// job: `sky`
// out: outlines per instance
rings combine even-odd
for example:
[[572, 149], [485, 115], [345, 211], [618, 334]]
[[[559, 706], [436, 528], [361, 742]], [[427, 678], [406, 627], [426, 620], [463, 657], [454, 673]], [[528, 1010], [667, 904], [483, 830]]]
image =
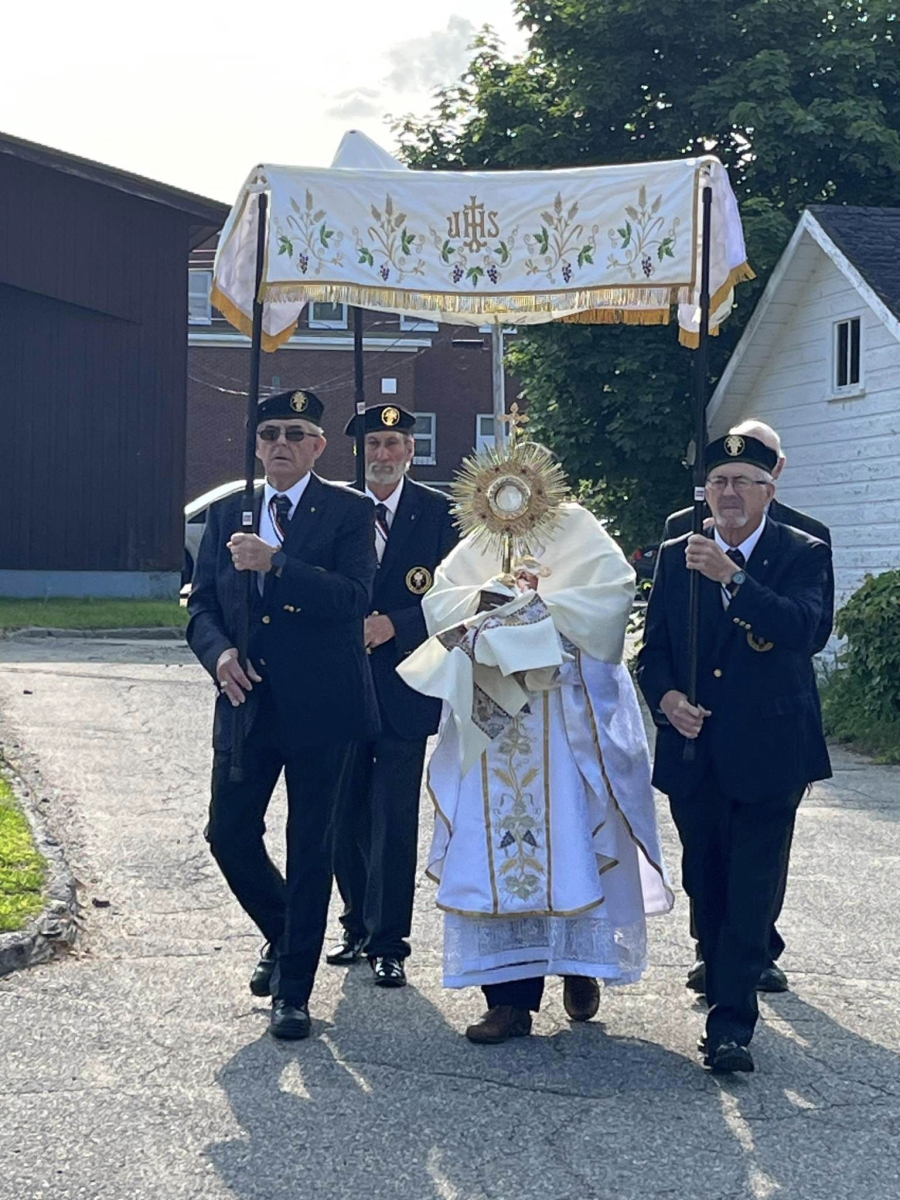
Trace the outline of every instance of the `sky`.
[[510, 55], [524, 50], [525, 37], [515, 25], [512, 0], [429, 0], [393, 5], [365, 0], [270, 0], [253, 3], [140, 0], [35, 0], [3, 9], [4, 64], [0, 77], [0, 131], [127, 170], [231, 204], [249, 170], [259, 161], [327, 167], [345, 130], [359, 128], [392, 152], [396, 147], [384, 114], [427, 113], [433, 89], [455, 81], [470, 59], [466, 48], [480, 26], [489, 22], [503, 38]]

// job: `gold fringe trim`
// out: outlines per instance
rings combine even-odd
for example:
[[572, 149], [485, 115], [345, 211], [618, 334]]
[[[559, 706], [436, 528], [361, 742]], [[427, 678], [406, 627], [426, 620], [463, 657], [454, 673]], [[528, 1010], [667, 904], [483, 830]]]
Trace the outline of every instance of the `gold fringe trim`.
[[[301, 303], [317, 301], [418, 312], [458, 313], [479, 316], [512, 317], [542, 312], [555, 305], [565, 309], [664, 309], [677, 302], [686, 292], [685, 285], [635, 285], [624, 287], [558, 289], [540, 292], [528, 291], [497, 294], [467, 294], [431, 292], [353, 284], [273, 282], [263, 286], [263, 299], [268, 302]], [[648, 296], [647, 292], [657, 292], [657, 296]]]
[[[738, 283], [751, 281], [756, 278], [756, 274], [746, 261], [730, 271], [726, 280], [716, 291], [712, 296], [710, 302], [710, 312], [714, 313], [725, 301], [728, 295]], [[691, 349], [697, 349], [699, 345], [699, 332], [680, 329], [679, 334], [679, 343]], [[710, 336], [718, 336], [720, 327], [716, 326], [709, 329]]]
[[[252, 337], [252, 318], [248, 316], [220, 291], [214, 282], [211, 292], [210, 300], [212, 305], [217, 308], [233, 327], [248, 337]], [[262, 338], [262, 349], [267, 352], [273, 352], [290, 339], [296, 330], [297, 322], [294, 322], [285, 329], [274, 335], [267, 334], [263, 329]]]
[[661, 326], [670, 324], [670, 307], [640, 310], [632, 309], [595, 308], [560, 318], [560, 323], [609, 325], [607, 324], [624, 324], [650, 326]]
[[[684, 346], [690, 349], [695, 350], [699, 348], [699, 332], [687, 330], [680, 328], [679, 333], [679, 343]], [[708, 334], [713, 337], [719, 336], [719, 327], [711, 327]]]
[[[415, 312], [499, 316], [513, 322], [516, 316], [542, 312], [554, 303], [581, 310], [554, 318], [562, 323], [585, 324], [623, 324], [657, 326], [669, 324], [672, 305], [689, 302], [690, 289], [682, 285], [636, 285], [629, 287], [559, 290], [553, 292], [464, 295], [353, 285], [298, 283], [272, 283], [262, 287], [263, 302], [301, 303], [320, 301]], [[252, 319], [221, 292], [214, 281], [210, 301], [237, 330], [252, 337]], [[711, 312], [719, 307], [737, 283], [755, 279], [755, 274], [745, 261], [730, 272], [727, 279], [711, 298]], [[273, 336], [263, 331], [262, 348], [272, 353], [291, 338], [296, 328], [294, 323]], [[684, 345], [696, 349], [699, 340], [698, 334], [681, 329], [678, 340]], [[661, 293], [656, 302], [648, 304], [648, 291]], [[710, 329], [711, 336], [717, 335], [718, 329]]]

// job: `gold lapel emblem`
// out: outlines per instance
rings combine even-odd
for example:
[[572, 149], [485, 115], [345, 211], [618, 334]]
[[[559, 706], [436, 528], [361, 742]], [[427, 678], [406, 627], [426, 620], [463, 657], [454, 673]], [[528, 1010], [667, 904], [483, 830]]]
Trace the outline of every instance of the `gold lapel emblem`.
[[741, 455], [745, 448], [745, 443], [744, 438], [739, 435], [729, 435], [724, 442], [724, 448], [727, 454], [732, 457], [737, 457]]
[[408, 590], [414, 594], [421, 595], [425, 593], [431, 586], [433, 581], [433, 577], [430, 571], [423, 566], [418, 566], [412, 568], [407, 574], [405, 580]]
[[290, 406], [292, 410], [298, 413], [304, 412], [308, 406], [308, 399], [305, 393], [301, 391], [297, 391], [292, 396], [290, 402]]
[[751, 649], [761, 653], [770, 651], [774, 647], [774, 643], [767, 641], [763, 638], [754, 637], [752, 630], [747, 632], [747, 642]]
[[382, 422], [384, 426], [391, 427], [397, 425], [400, 420], [400, 412], [394, 407], [390, 406], [385, 408], [382, 413]]

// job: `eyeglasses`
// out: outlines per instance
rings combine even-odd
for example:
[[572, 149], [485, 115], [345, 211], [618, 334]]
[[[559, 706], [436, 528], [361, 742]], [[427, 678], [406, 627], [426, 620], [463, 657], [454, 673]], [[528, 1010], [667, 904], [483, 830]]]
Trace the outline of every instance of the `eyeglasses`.
[[265, 426], [257, 430], [258, 435], [261, 440], [268, 442], [276, 442], [283, 432], [287, 442], [302, 442], [304, 438], [317, 436], [295, 426]]
[[730, 483], [736, 493], [748, 492], [753, 486], [767, 486], [767, 481], [761, 480], [756, 480], [743, 476], [729, 477], [715, 476], [706, 481], [706, 488], [713, 491], [724, 491]]

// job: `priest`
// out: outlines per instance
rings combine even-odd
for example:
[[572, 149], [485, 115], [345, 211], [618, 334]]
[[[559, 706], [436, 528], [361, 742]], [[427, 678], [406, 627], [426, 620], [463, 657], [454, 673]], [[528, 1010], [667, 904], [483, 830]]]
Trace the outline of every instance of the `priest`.
[[[627, 622], [634, 595], [634, 573], [616, 544], [587, 509], [570, 502], [560, 504], [532, 552], [501, 573], [497, 555], [476, 531], [465, 538], [436, 570], [434, 585], [422, 602], [430, 637], [398, 670], [410, 687], [444, 701], [441, 729], [426, 781], [436, 817], [427, 873], [438, 883], [437, 903], [444, 912], [444, 984], [454, 988], [481, 986], [488, 1011], [465, 1034], [474, 1043], [497, 1043], [530, 1033], [547, 976], [563, 976], [565, 1009], [572, 1020], [589, 1020], [599, 1008], [599, 980], [610, 986], [639, 980], [647, 963], [646, 915], [670, 911], [673, 899], [659, 844], [644, 727], [629, 672], [622, 661]], [[509, 481], [498, 478], [473, 493], [498, 495], [498, 510], [511, 509]]]

